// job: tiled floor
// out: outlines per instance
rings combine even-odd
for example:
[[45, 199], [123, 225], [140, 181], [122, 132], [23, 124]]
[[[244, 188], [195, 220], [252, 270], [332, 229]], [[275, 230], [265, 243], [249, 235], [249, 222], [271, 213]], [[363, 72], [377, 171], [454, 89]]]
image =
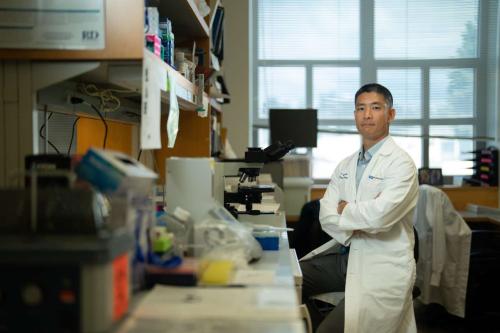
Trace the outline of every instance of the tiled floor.
[[473, 319], [468, 318], [466, 319], [459, 318], [448, 314], [441, 306], [435, 305], [424, 305], [416, 301], [415, 303], [415, 312], [417, 323], [418, 332], [423, 333], [500, 333], [500, 314], [493, 315], [484, 314]]

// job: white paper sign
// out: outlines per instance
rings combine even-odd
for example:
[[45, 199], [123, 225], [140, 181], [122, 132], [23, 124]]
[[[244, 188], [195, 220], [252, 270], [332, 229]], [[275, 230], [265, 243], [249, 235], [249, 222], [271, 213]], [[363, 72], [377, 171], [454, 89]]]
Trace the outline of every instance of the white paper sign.
[[3, 0], [0, 4], [0, 48], [58, 49], [103, 49], [105, 45], [105, 27], [104, 0], [26, 0], [22, 1], [16, 0]]
[[143, 65], [142, 99], [141, 108], [141, 130], [140, 141], [141, 149], [145, 150], [150, 149], [161, 149], [161, 89], [160, 80], [167, 75], [161, 71], [165, 72], [165, 68], [161, 66], [155, 66], [155, 56], [149, 52], [144, 52]]
[[169, 94], [169, 112], [168, 117], [167, 124], [168, 148], [173, 148], [175, 143], [178, 131], [179, 115], [179, 110], [176, 92], [176, 80], [174, 74], [173, 76], [169, 71], [168, 76], [169, 84], [168, 82]]

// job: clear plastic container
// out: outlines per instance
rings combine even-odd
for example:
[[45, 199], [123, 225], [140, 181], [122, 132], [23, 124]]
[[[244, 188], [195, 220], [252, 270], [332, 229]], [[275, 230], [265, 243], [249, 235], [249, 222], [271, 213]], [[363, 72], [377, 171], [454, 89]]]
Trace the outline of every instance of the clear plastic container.
[[192, 227], [193, 225], [190, 213], [187, 211], [179, 207], [178, 207], [171, 213], [167, 212], [158, 218], [157, 224], [161, 226], [165, 226], [169, 232], [173, 234], [175, 239], [175, 245], [179, 250], [182, 254], [186, 254], [187, 250], [193, 242], [193, 238]]

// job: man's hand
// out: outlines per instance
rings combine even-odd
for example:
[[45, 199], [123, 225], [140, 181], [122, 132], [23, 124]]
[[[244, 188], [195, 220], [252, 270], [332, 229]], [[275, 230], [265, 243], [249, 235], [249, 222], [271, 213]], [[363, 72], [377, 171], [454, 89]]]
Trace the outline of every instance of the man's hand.
[[338, 205], [337, 210], [338, 214], [341, 215], [345, 207], [348, 203], [346, 201], [342, 200], [341, 200]]

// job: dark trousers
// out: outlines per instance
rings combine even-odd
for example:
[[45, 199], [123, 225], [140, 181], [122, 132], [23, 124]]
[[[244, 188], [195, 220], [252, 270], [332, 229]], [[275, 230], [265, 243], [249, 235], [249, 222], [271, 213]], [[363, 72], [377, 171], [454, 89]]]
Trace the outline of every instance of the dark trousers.
[[344, 329], [344, 299], [325, 316], [318, 306], [318, 302], [310, 298], [319, 294], [330, 292], [341, 292], [345, 291], [348, 254], [329, 253], [329, 254], [316, 256], [311, 259], [300, 262], [303, 277], [302, 298], [309, 310], [314, 331], [318, 333], [343, 333]]

